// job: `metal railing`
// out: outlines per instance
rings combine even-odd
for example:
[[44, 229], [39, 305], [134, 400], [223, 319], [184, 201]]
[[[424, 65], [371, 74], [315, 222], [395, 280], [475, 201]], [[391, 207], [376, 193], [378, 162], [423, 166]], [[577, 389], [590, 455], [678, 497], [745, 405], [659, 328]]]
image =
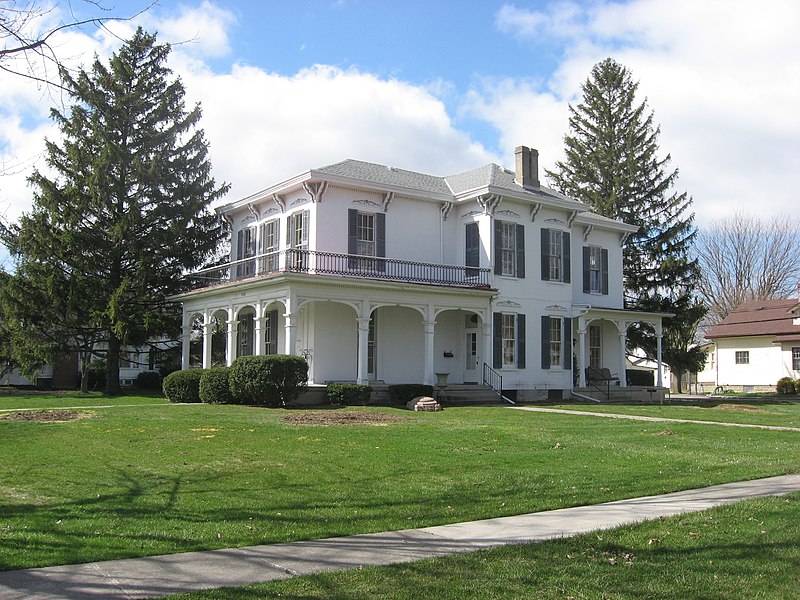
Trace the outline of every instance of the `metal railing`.
[[285, 272], [331, 275], [472, 288], [489, 288], [489, 269], [454, 265], [418, 262], [386, 258], [296, 249], [288, 249], [247, 258], [197, 271], [187, 276], [191, 290], [259, 277], [266, 277]]
[[503, 379], [501, 375], [486, 363], [483, 364], [483, 384], [488, 386], [503, 400], [511, 404], [517, 404], [512, 400], [504, 395], [503, 394]]

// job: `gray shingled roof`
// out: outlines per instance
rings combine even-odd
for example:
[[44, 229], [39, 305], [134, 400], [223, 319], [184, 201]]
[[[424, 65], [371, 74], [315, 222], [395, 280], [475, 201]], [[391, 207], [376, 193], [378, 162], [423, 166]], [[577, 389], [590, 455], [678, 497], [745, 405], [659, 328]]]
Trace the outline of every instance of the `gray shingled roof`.
[[314, 170], [315, 172], [359, 179], [373, 183], [413, 189], [427, 192], [443, 194], [451, 194], [444, 178], [372, 163], [350, 159]]

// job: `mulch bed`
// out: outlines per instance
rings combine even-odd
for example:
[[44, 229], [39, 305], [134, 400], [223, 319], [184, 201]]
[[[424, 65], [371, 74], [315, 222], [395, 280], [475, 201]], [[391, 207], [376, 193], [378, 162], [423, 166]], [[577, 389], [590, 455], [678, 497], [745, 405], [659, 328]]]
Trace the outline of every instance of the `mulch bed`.
[[290, 414], [283, 418], [285, 423], [292, 425], [347, 425], [351, 424], [360, 425], [383, 425], [406, 422], [408, 419], [402, 416], [371, 412], [329, 410], [325, 411], [315, 411], [301, 412], [294, 414]]
[[94, 417], [93, 413], [69, 410], [39, 410], [35, 411], [20, 411], [0, 414], [0, 420], [25, 421], [32, 421], [45, 423], [62, 422], [79, 419]]

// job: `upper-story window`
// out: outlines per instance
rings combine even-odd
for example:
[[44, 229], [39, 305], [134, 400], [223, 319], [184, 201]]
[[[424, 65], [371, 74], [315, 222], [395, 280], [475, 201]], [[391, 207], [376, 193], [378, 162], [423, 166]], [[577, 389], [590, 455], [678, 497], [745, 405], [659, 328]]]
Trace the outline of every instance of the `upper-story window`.
[[495, 253], [494, 262], [495, 266], [494, 270], [495, 274], [521, 278], [525, 278], [524, 225], [503, 221], [495, 220], [494, 225], [495, 241], [494, 245]]
[[307, 253], [309, 241], [309, 210], [302, 210], [289, 215], [287, 219], [287, 244], [291, 251], [286, 264], [297, 270], [305, 270], [308, 265]]
[[584, 293], [608, 294], [608, 250], [597, 246], [583, 246], [583, 289]]
[[[239, 261], [256, 256], [256, 229], [252, 225], [239, 230], [237, 234], [237, 259]], [[255, 261], [248, 261], [237, 264], [236, 269], [238, 277], [250, 276], [255, 274]]]
[[740, 365], [748, 365], [750, 362], [750, 358], [749, 351], [735, 351], [735, 364]]
[[800, 371], [800, 347], [792, 347], [792, 369], [795, 371]]
[[278, 269], [278, 257], [280, 238], [279, 220], [275, 219], [261, 224], [259, 233], [260, 237], [260, 249], [259, 254], [261, 255], [259, 268], [261, 273], [269, 273]]
[[541, 236], [542, 266], [542, 279], [546, 281], [553, 281], [569, 283], [571, 279], [570, 274], [570, 234], [561, 230], [549, 229], [541, 229]]
[[[385, 257], [385, 221], [386, 215], [382, 213], [371, 213], [361, 212], [355, 209], [348, 209], [348, 254], [369, 257]], [[359, 259], [352, 256], [348, 260], [348, 267], [352, 269], [385, 270], [385, 260]]]
[[466, 270], [466, 277], [477, 277], [479, 273], [478, 268], [480, 265], [480, 239], [478, 223], [467, 223], [465, 230], [465, 264], [468, 268]]

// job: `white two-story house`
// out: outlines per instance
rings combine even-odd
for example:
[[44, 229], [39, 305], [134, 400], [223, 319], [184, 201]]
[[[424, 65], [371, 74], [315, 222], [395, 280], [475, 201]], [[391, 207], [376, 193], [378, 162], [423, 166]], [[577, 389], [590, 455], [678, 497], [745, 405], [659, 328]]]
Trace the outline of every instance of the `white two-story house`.
[[626, 329], [635, 322], [651, 323], [660, 341], [662, 315], [623, 310], [623, 244], [636, 228], [592, 213], [587, 206], [540, 185], [537, 150], [518, 147], [515, 172], [493, 164], [444, 178], [355, 160], [311, 170], [217, 209], [232, 229], [231, 263], [193, 274], [193, 290], [179, 296], [184, 314], [183, 368], [230, 364], [238, 355], [288, 353], [308, 358], [310, 382], [407, 383], [436, 384], [438, 374], [446, 374], [449, 384], [482, 384], [502, 376], [502, 389], [522, 400], [554, 398], [586, 385], [584, 365], [610, 369], [625, 387]]

